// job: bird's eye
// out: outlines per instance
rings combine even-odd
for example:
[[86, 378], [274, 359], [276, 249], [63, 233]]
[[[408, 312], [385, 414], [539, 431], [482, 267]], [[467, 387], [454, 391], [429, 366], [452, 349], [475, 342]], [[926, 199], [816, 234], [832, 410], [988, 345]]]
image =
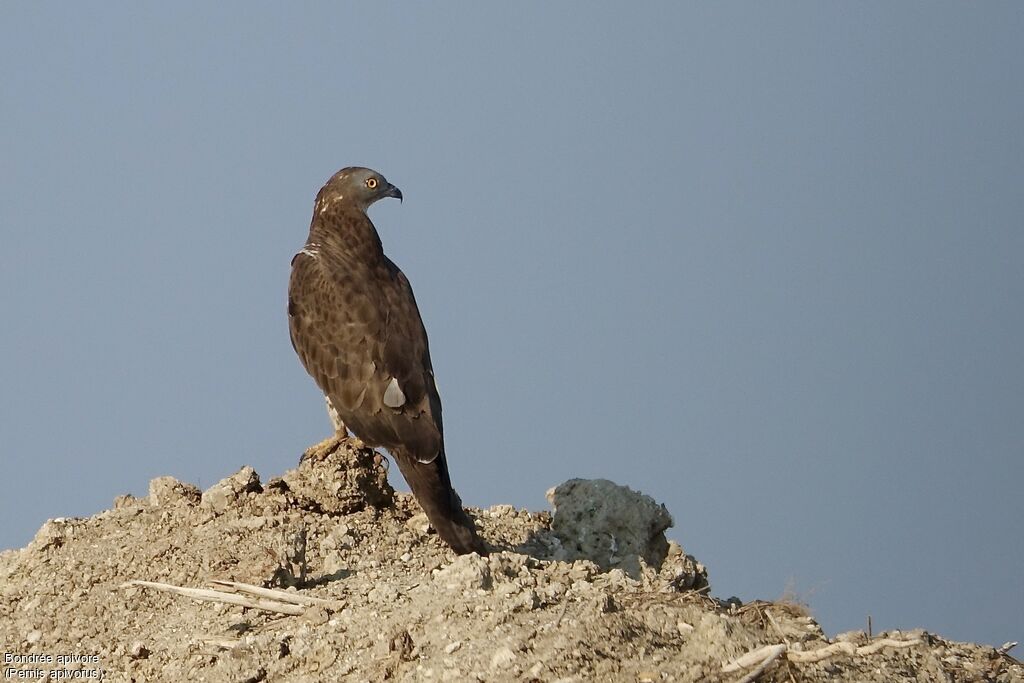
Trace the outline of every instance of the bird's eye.
[[375, 178], [368, 178], [365, 183], [369, 189], [375, 189], [378, 185], [378, 180]]

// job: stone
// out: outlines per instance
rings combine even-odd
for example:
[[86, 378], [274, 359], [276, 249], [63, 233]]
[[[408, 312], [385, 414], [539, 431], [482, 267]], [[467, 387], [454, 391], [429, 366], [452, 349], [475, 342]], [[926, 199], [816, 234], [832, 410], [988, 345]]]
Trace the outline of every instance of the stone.
[[669, 548], [664, 532], [673, 525], [673, 520], [664, 505], [658, 503], [651, 497], [605, 479], [571, 479], [547, 492], [547, 497], [554, 509], [551, 528], [565, 552], [567, 560], [589, 559], [605, 570], [618, 567], [636, 579], [640, 574], [640, 560], [657, 569], [664, 561]]
[[217, 512], [221, 512], [236, 504], [243, 495], [250, 492], [263, 492], [258, 475], [252, 467], [244, 466], [239, 471], [215, 484], [201, 494], [201, 505]]
[[152, 479], [149, 483], [149, 490], [148, 501], [151, 506], [160, 507], [171, 505], [179, 501], [192, 505], [199, 503], [202, 495], [198, 487], [178, 480], [170, 476], [163, 476]]
[[495, 650], [490, 661], [490, 666], [492, 670], [505, 669], [515, 662], [516, 658], [516, 654], [506, 645]]
[[395, 494], [387, 479], [386, 460], [372, 450], [357, 447], [349, 440], [344, 440], [340, 446], [321, 458], [308, 458], [302, 461], [297, 469], [290, 470], [282, 476], [286, 497], [290, 499], [292, 505], [320, 514], [328, 514], [334, 516], [352, 514], [368, 508], [382, 509], [394, 506]]
[[449, 565], [436, 573], [434, 580], [448, 590], [458, 590], [462, 591], [479, 589], [486, 590], [492, 586], [493, 580], [491, 569], [487, 559], [481, 557], [475, 553], [459, 556]]

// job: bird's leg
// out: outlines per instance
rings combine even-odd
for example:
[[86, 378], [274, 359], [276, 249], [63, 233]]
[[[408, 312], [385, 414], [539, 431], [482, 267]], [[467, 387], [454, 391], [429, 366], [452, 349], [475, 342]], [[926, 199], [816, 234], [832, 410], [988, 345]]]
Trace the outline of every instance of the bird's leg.
[[353, 434], [348, 435], [346, 430], [343, 429], [339, 437], [341, 440], [347, 439], [350, 445], [357, 450], [361, 450], [367, 448], [367, 445], [359, 438]]
[[359, 449], [367, 448], [365, 443], [353, 434], [351, 437], [347, 437], [348, 431], [340, 415], [331, 402], [329, 397], [325, 396], [327, 411], [335, 430], [336, 438], [342, 440], [349, 438], [350, 443], [354, 448]]
[[300, 458], [300, 463], [311, 461], [315, 462], [324, 460], [332, 453], [339, 448], [346, 437], [344, 432], [340, 433], [336, 433], [330, 437], [306, 449]]
[[348, 437], [348, 431], [340, 415], [334, 408], [329, 398], [325, 396], [327, 411], [335, 430], [334, 435], [307, 449], [300, 458], [300, 463], [310, 459], [315, 461], [324, 459], [332, 453], [347, 439], [350, 445], [357, 449], [367, 448], [365, 443], [354, 435]]

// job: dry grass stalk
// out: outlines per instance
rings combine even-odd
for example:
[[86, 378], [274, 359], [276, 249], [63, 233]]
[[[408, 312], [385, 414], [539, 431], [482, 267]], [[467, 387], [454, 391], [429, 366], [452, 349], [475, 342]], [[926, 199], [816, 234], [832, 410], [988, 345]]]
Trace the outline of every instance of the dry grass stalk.
[[766, 654], [760, 664], [752, 671], [739, 680], [737, 683], [752, 683], [787, 650], [787, 645], [776, 645], [774, 646], [768, 646]]
[[813, 663], [841, 654], [853, 656], [865, 656], [878, 653], [884, 648], [905, 648], [920, 644], [924, 642], [919, 638], [900, 640], [884, 638], [866, 645], [858, 647], [851, 642], [837, 642], [824, 647], [808, 651], [792, 650], [786, 644], [770, 645], [749, 652], [722, 666], [723, 672], [728, 673], [758, 665], [757, 675], [763, 672], [769, 662], [784, 653], [789, 661], [796, 663]]
[[239, 605], [239, 606], [287, 615], [301, 615], [305, 613], [305, 607], [276, 600], [248, 598], [237, 594], [205, 589], [185, 588], [163, 583], [138, 580], [133, 580], [121, 585], [123, 587], [140, 586], [181, 595], [202, 601], [208, 601]]
[[278, 601], [309, 606], [319, 605], [334, 609], [340, 609], [345, 606], [344, 601], [320, 598], [304, 595], [289, 591], [270, 589], [239, 582], [223, 580], [210, 580], [211, 584], [220, 588], [226, 592], [236, 592], [245, 593]]

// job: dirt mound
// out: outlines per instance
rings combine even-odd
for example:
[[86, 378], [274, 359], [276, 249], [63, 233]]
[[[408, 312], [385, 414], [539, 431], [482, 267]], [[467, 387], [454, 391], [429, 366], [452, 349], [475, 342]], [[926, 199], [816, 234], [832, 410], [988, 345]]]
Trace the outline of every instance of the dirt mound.
[[[455, 557], [431, 532], [415, 501], [387, 485], [386, 462], [377, 453], [345, 446], [324, 458], [309, 462], [265, 484], [247, 467], [204, 492], [166, 476], [152, 481], [148, 498], [119, 497], [113, 508], [87, 519], [51, 519], [25, 549], [0, 553], [0, 642], [4, 643], [4, 680], [101, 678], [119, 681], [439, 681], [740, 681], [960, 681], [1024, 681], [1024, 668], [1007, 654], [988, 647], [948, 642], [924, 631], [867, 635], [856, 631], [829, 640], [800, 606], [782, 603], [722, 601], [709, 597], [705, 569], [661, 534], [672, 518], [650, 499], [605, 481], [592, 484], [602, 497], [588, 507], [585, 481], [552, 491], [558, 517], [501, 506], [471, 511], [492, 554]], [[625, 518], [606, 506], [618, 491], [630, 512]], [[205, 591], [183, 595], [170, 592], [175, 587]]]

